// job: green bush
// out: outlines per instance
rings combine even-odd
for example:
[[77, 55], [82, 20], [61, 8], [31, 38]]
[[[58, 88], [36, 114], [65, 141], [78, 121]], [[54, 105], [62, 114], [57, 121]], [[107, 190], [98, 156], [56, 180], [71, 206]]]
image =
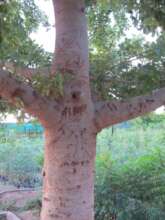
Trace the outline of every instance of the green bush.
[[103, 160], [105, 153], [101, 154], [97, 156], [96, 167], [96, 220], [107, 220], [111, 219], [124, 220], [149, 220], [153, 219], [154, 220], [158, 219], [162, 220], [165, 219], [165, 152], [160, 150], [158, 151], [156, 150], [147, 155], [141, 157], [135, 160], [130, 159], [122, 166], [118, 166], [117, 161], [111, 161], [107, 159]]
[[17, 186], [29, 187], [33, 187], [39, 184], [41, 184], [41, 167], [38, 163], [37, 159], [43, 150], [43, 141], [41, 137], [39, 136], [35, 138], [30, 138], [23, 135], [19, 135], [11, 132], [8, 135], [2, 132], [0, 134], [0, 180], [5, 182], [6, 181], [11, 184]]

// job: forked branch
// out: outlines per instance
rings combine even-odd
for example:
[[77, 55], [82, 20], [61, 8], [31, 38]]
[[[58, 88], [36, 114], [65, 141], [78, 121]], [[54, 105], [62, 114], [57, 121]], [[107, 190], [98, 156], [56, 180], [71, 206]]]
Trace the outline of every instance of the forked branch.
[[98, 131], [109, 126], [138, 117], [155, 110], [159, 107], [163, 105], [165, 105], [165, 88], [161, 88], [152, 92], [152, 93], [147, 95], [135, 97], [128, 100], [122, 101], [99, 102], [98, 101], [95, 105], [95, 112], [96, 110], [95, 116], [95, 120], [97, 128]]
[[38, 94], [32, 87], [24, 83], [19, 81], [12, 76], [9, 72], [2, 70], [0, 70], [0, 96], [5, 99], [9, 101], [11, 103], [15, 105], [18, 102], [22, 104], [26, 112], [42, 120], [48, 116], [52, 110], [52, 102]]

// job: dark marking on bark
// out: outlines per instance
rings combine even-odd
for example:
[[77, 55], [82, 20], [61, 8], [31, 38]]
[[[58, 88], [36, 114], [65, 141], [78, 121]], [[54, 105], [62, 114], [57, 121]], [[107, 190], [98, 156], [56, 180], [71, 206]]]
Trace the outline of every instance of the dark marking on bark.
[[71, 117], [72, 115], [72, 110], [69, 106], [68, 111], [68, 116]]
[[14, 92], [13, 92], [11, 96], [13, 97], [11, 98], [20, 97], [25, 93], [25, 90], [20, 88], [16, 88]]
[[56, 214], [50, 214], [48, 215], [52, 218], [60, 218], [60, 216]]
[[60, 202], [60, 206], [62, 207], [66, 207], [65, 202]]
[[46, 176], [46, 172], [44, 170], [42, 175], [43, 175], [44, 178]]
[[71, 164], [72, 166], [76, 166], [79, 165], [79, 162], [75, 161], [72, 161]]
[[51, 200], [49, 198], [45, 197], [44, 198], [43, 197], [44, 201], [50, 202]]
[[80, 131], [80, 135], [83, 136], [86, 132], [87, 129], [85, 128]]
[[90, 161], [88, 160], [84, 161], [81, 161], [81, 165], [84, 166], [85, 164], [89, 164]]
[[152, 99], [148, 99], [150, 98], [146, 99], [146, 102], [148, 103], [152, 103], [156, 100]]
[[79, 189], [81, 188], [81, 185], [77, 185], [76, 188]]
[[68, 149], [74, 145], [72, 144], [68, 144], [67, 147]]
[[33, 95], [33, 97], [38, 98], [38, 95], [34, 89], [32, 93]]
[[114, 103], [108, 103], [107, 106], [109, 110], [113, 112], [113, 111], [117, 111], [118, 108], [117, 107]]
[[73, 174], [76, 174], [77, 171], [76, 168], [73, 168]]
[[52, 145], [59, 141], [61, 139], [61, 135], [60, 134], [57, 138], [52, 141]]
[[73, 101], [79, 101], [81, 92], [79, 91], [74, 91], [71, 96], [72, 96]]
[[111, 103], [112, 107], [116, 112], [117, 110], [118, 109], [116, 105], [112, 103], [112, 105]]
[[71, 165], [69, 163], [69, 162], [65, 162], [60, 165], [60, 167], [63, 167]]
[[[109, 103], [108, 102], [107, 106], [110, 111], [113, 111], [113, 109]], [[104, 105], [103, 110], [105, 107]]]
[[83, 204], [86, 204], [86, 201], [83, 201]]
[[66, 106], [62, 112], [62, 116], [66, 117], [67, 115], [67, 108]]
[[83, 7], [79, 10], [83, 13], [85, 13], [85, 7]]
[[58, 130], [58, 132], [61, 132], [64, 136], [65, 133], [65, 131], [62, 125]]
[[140, 109], [139, 112], [141, 113], [146, 106], [145, 107], [145, 103], [141, 102], [139, 104]]
[[86, 110], [87, 106], [88, 105], [80, 105], [82, 106], [77, 106], [73, 107], [73, 114], [74, 116], [78, 115], [82, 115], [82, 113]]

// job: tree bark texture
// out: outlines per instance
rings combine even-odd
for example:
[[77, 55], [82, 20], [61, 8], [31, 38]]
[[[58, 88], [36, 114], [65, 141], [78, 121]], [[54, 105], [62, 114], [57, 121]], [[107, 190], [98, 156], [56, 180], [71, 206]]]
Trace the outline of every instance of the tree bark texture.
[[45, 149], [45, 159], [43, 173], [44, 182], [43, 193], [43, 206], [41, 216], [41, 220], [54, 220], [58, 219], [63, 220], [94, 220], [94, 172], [95, 150], [95, 141], [96, 137], [91, 133], [91, 128], [85, 127], [81, 127], [79, 123], [74, 122], [70, 122], [63, 126], [63, 124], [57, 131], [56, 129], [46, 130], [45, 133], [46, 142]]
[[63, 220], [94, 220], [94, 167], [96, 143], [96, 134], [94, 130], [93, 118], [94, 110], [90, 92], [89, 81], [88, 39], [87, 36], [87, 24], [85, 14], [85, 6], [83, 0], [53, 0], [54, 5], [56, 25], [56, 39], [55, 58], [52, 67], [54, 74], [60, 73], [65, 76], [69, 76], [70, 80], [64, 85], [64, 96], [60, 103], [58, 122], [55, 126], [52, 126], [45, 129], [45, 137], [46, 141], [45, 148], [45, 156], [43, 176], [44, 176], [44, 181], [41, 220], [54, 220], [58, 219]]

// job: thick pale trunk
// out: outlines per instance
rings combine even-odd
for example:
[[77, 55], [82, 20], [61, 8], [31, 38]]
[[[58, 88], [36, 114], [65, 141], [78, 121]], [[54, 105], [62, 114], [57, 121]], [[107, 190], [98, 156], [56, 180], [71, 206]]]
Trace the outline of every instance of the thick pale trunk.
[[41, 220], [54, 220], [58, 219], [63, 220], [94, 220], [94, 171], [95, 149], [95, 136], [91, 133], [91, 129], [84, 127], [82, 127], [76, 123], [68, 123], [68, 125], [62, 126], [58, 129], [50, 129], [45, 131], [46, 142], [45, 153], [45, 158], [43, 174], [44, 178], [43, 199], [43, 204], [41, 216]]
[[77, 77], [89, 77], [89, 69], [88, 48], [87, 25], [85, 13], [85, 7], [84, 0], [53, 0], [55, 12], [56, 29], [56, 33], [55, 54], [53, 65], [53, 71], [57, 72], [61, 72], [65, 74], [67, 73], [75, 75]]
[[50, 122], [48, 126], [45, 130], [45, 137], [46, 138], [45, 151], [44, 172], [43, 170], [44, 181], [41, 220], [94, 220], [94, 169], [96, 132], [93, 124], [94, 112], [93, 104], [91, 98], [89, 83], [89, 69], [88, 50], [87, 27], [85, 13], [85, 7], [84, 0], [53, 0], [55, 10], [56, 30], [56, 39], [55, 58], [52, 67], [54, 73], [59, 73], [69, 77], [69, 81], [64, 82], [64, 96], [59, 103], [59, 122], [54, 125], [53, 118], [50, 117]]

